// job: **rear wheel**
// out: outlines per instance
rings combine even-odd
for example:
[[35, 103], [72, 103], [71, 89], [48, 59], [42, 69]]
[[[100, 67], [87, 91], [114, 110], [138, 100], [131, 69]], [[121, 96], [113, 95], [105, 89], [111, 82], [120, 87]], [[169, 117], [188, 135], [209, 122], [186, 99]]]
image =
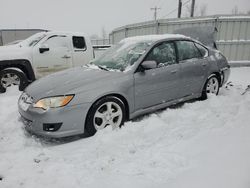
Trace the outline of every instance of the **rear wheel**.
[[113, 130], [115, 128], [121, 127], [122, 126], [125, 120], [125, 108], [124, 104], [119, 98], [111, 96], [107, 96], [97, 101], [91, 108], [87, 116], [85, 127], [86, 132], [90, 135], [94, 135], [97, 131], [101, 130], [108, 126], [112, 126]]
[[21, 91], [25, 89], [25, 88], [28, 84], [28, 81], [26, 75], [24, 73], [14, 69], [6, 69], [1, 71], [0, 72], [0, 93], [4, 93], [8, 87], [15, 86], [15, 85], [19, 86], [19, 90]]
[[211, 75], [213, 76], [210, 76], [206, 82], [206, 84], [204, 86], [201, 98], [203, 100], [207, 99], [208, 94], [211, 94], [218, 95], [219, 91], [219, 81], [216, 75]]

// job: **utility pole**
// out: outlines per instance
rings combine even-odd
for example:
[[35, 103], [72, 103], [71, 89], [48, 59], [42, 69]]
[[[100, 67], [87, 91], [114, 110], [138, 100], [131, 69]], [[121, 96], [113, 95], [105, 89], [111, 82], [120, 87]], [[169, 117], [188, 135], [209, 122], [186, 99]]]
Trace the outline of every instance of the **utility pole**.
[[178, 13], [177, 17], [180, 18], [181, 17], [182, 5], [182, 0], [179, 0], [178, 7]]
[[191, 15], [189, 16], [194, 17], [194, 12], [195, 4], [195, 0], [192, 0], [191, 9]]
[[154, 7], [150, 9], [154, 11], [154, 19], [156, 22], [157, 18], [157, 11], [161, 9], [162, 8], [158, 8], [157, 6]]

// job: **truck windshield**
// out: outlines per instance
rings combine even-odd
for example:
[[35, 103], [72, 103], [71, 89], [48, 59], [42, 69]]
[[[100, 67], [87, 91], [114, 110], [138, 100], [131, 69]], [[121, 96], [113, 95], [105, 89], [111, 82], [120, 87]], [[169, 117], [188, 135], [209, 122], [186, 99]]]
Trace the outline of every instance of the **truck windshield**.
[[27, 46], [29, 47], [34, 46], [42, 39], [46, 36], [45, 32], [43, 32], [35, 34], [24, 40], [19, 44], [22, 46]]
[[108, 70], [111, 69], [115, 70], [124, 71], [133, 65], [148, 49], [152, 42], [153, 41], [146, 40], [148, 41], [139, 41], [121, 42], [107, 50], [104, 54], [97, 59], [90, 63], [100, 67], [102, 67]]

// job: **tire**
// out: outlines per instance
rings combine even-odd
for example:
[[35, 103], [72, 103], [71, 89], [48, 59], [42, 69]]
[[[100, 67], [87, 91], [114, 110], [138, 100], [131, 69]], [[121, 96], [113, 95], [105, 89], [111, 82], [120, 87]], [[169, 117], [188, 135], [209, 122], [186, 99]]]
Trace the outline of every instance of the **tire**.
[[[125, 106], [123, 102], [119, 98], [112, 96], [109, 96], [102, 98], [93, 104], [88, 113], [85, 124], [85, 132], [90, 136], [94, 135], [96, 132], [106, 127], [107, 126], [112, 126], [112, 128], [114, 128], [121, 127], [124, 123], [126, 115], [125, 112]], [[111, 109], [111, 111], [107, 109], [107, 108]]]
[[[211, 75], [207, 80], [203, 88], [202, 94], [200, 99], [202, 100], [206, 100], [208, 95], [208, 93], [218, 95], [220, 86], [219, 84], [219, 80], [216, 75]], [[212, 84], [214, 85], [211, 85]]]
[[13, 69], [5, 69], [1, 71], [0, 72], [0, 93], [2, 93], [6, 92], [6, 89], [11, 86], [13, 85], [17, 85], [19, 86], [19, 90], [22, 91], [27, 87], [28, 83], [27, 77], [26, 76], [23, 72]]

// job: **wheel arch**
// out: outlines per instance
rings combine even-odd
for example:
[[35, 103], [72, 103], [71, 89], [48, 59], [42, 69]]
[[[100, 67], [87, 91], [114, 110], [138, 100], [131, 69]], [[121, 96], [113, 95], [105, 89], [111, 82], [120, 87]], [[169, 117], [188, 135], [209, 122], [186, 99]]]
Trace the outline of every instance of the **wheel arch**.
[[17, 59], [15, 60], [8, 60], [0, 61], [0, 72], [1, 70], [10, 69], [15, 69], [20, 71], [24, 73], [29, 81], [31, 81], [31, 82], [35, 80], [35, 75], [33, 69], [29, 60], [23, 59]]
[[214, 76], [216, 76], [219, 82], [219, 85], [221, 88], [222, 84], [222, 78], [220, 73], [218, 72], [212, 72], [209, 77], [208, 77], [206, 81], [211, 77]]
[[116, 93], [109, 93], [111, 94], [107, 94], [96, 99], [89, 108], [87, 114], [86, 113], [85, 123], [86, 125], [87, 117], [91, 109], [95, 103], [103, 98], [110, 96], [116, 97], [116, 98], [120, 99], [123, 103], [125, 107], [125, 119], [128, 120], [129, 120], [129, 111], [130, 113], [129, 105], [127, 100], [122, 94]]

